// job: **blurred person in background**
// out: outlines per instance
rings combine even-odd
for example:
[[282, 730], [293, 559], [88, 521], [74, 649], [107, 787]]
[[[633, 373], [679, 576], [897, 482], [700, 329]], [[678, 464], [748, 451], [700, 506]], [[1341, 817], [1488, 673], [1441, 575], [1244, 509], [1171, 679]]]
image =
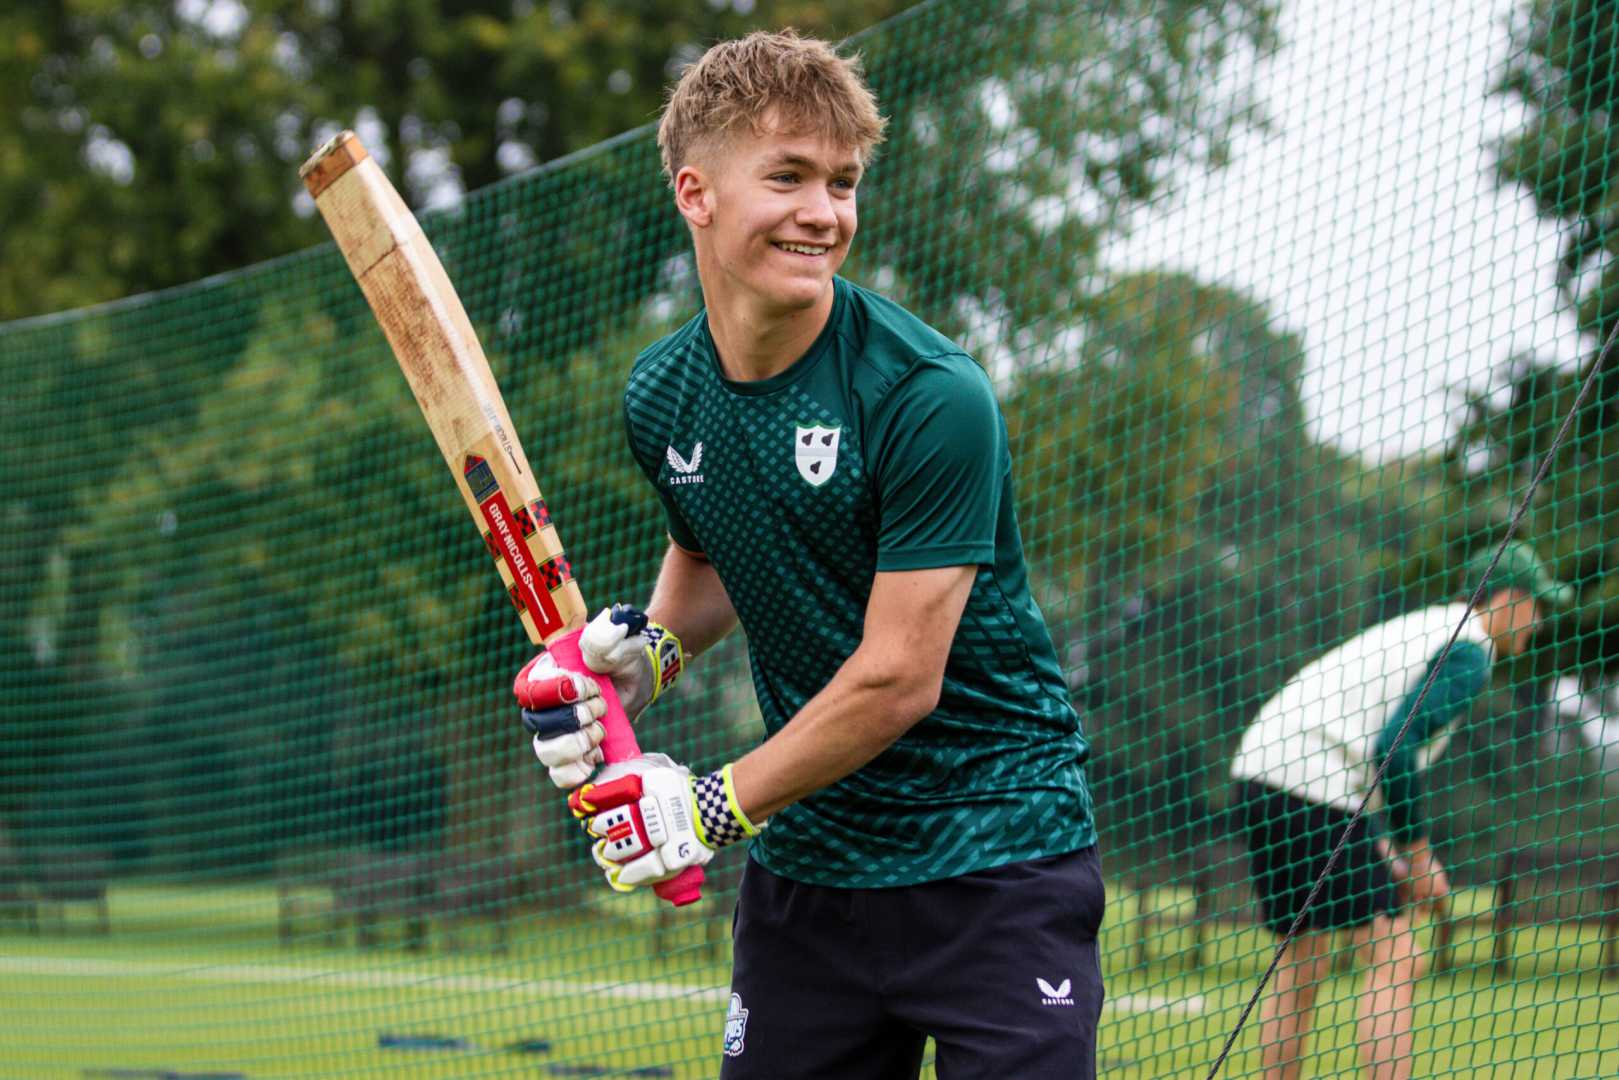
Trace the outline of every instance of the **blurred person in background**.
[[[1307, 665], [1262, 706], [1245, 732], [1232, 764], [1238, 811], [1249, 849], [1253, 883], [1268, 927], [1282, 938], [1303, 912], [1300, 932], [1286, 947], [1260, 1012], [1262, 1058], [1266, 1080], [1291, 1080], [1299, 1076], [1318, 986], [1332, 971], [1334, 932], [1347, 930], [1364, 963], [1364, 985], [1357, 1003], [1357, 1046], [1367, 1076], [1376, 1080], [1401, 1080], [1411, 1075], [1413, 993], [1422, 968], [1412, 920], [1419, 913], [1438, 913], [1448, 903], [1449, 879], [1430, 845], [1421, 776], [1439, 755], [1485, 685], [1494, 662], [1523, 653], [1544, 616], [1572, 599], [1572, 589], [1555, 581], [1529, 544], [1508, 543], [1478, 609], [1468, 615], [1465, 600], [1422, 608], [1369, 628]], [[1313, 904], [1304, 902], [1348, 829], [1344, 850]], [[1486, 550], [1468, 560], [1465, 581], [1482, 581], [1494, 551]], [[1382, 836], [1369, 817], [1349, 822], [1369, 793], [1368, 814], [1380, 811], [1388, 833]], [[1436, 668], [1432, 686], [1418, 708], [1419, 692]], [[1381, 786], [1373, 792], [1373, 776], [1387, 762]], [[1463, 628], [1447, 655], [1444, 648], [1460, 623]]]

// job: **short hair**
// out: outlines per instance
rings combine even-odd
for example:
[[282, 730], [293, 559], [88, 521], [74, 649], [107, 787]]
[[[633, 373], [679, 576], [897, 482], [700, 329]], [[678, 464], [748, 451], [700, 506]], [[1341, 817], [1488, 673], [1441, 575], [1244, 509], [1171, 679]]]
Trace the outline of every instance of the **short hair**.
[[880, 115], [875, 97], [865, 82], [859, 55], [841, 56], [824, 40], [802, 37], [791, 28], [778, 32], [755, 31], [742, 38], [716, 43], [698, 60], [684, 68], [663, 109], [656, 135], [664, 173], [670, 184], [701, 144], [731, 136], [744, 121], [757, 133], [766, 117], [772, 114], [788, 133], [821, 133], [837, 144], [856, 148], [865, 160], [883, 137], [886, 119]]

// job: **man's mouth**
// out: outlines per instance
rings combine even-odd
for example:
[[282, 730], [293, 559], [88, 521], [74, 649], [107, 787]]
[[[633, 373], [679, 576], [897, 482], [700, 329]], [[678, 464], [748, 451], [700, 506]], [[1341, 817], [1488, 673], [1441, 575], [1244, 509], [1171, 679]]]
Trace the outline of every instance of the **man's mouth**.
[[830, 250], [829, 246], [789, 242], [773, 242], [773, 246], [788, 252], [810, 256], [820, 256], [825, 254]]

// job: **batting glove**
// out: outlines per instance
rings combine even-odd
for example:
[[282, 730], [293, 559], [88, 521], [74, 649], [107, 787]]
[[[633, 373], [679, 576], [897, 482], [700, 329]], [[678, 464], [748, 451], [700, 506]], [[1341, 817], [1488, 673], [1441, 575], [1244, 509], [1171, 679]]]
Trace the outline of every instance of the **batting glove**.
[[[548, 652], [541, 652], [522, 669], [513, 685], [525, 729], [531, 734], [534, 753], [547, 767], [554, 785], [569, 791], [586, 781], [602, 761], [604, 729], [600, 721], [607, 709], [599, 687], [588, 675], [563, 669]], [[580, 649], [587, 668], [610, 677], [632, 722], [673, 683], [683, 669], [684, 658], [678, 638], [639, 610], [624, 604], [603, 610], [580, 635]]]
[[616, 604], [611, 608], [602, 610], [585, 628], [579, 642], [581, 655], [590, 670], [611, 676], [626, 713], [632, 722], [650, 705], [672, 686], [683, 670], [684, 656], [679, 639], [665, 627], [648, 619], [644, 611], [628, 605]]
[[608, 767], [599, 782], [583, 785], [569, 796], [570, 807], [596, 841], [591, 852], [614, 891], [625, 892], [672, 878], [688, 867], [706, 865], [718, 849], [759, 834], [760, 829], [748, 820], [736, 800], [729, 764], [699, 779], [663, 754], [650, 754]]
[[586, 781], [604, 758], [600, 747], [605, 732], [600, 720], [607, 708], [598, 684], [587, 675], [562, 669], [551, 655], [543, 651], [523, 668], [513, 684], [525, 729], [531, 734], [534, 753], [548, 768], [553, 783], [567, 791]]

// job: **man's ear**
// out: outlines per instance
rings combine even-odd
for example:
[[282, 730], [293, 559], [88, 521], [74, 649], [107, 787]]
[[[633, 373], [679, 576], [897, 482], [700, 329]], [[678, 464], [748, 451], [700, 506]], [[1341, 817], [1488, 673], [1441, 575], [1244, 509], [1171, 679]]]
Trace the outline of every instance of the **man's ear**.
[[705, 227], [711, 223], [713, 212], [713, 194], [709, 179], [698, 167], [689, 164], [681, 167], [674, 179], [675, 202], [677, 209], [690, 225], [698, 228]]

